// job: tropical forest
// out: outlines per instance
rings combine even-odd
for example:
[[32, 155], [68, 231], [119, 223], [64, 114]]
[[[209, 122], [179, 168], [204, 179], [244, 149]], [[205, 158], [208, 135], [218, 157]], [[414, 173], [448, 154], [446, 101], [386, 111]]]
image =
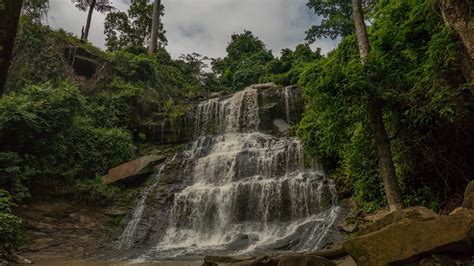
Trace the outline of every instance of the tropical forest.
[[0, 266], [22, 264], [107, 266], [124, 265], [190, 266], [245, 265], [251, 266], [386, 265], [474, 265], [474, 0], [465, 0], [11, 0], [0, 0]]

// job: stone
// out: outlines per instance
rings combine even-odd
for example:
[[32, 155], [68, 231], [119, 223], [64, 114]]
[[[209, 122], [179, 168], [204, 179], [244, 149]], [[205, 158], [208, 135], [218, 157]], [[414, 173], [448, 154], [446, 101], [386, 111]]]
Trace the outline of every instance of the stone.
[[474, 236], [474, 210], [463, 209], [463, 210], [448, 216], [444, 215], [431, 217], [433, 216], [428, 212], [422, 214], [429, 217], [422, 219], [419, 212], [413, 217], [406, 217], [376, 231], [355, 237], [344, 242], [343, 247], [354, 259], [358, 265], [384, 265], [410, 263], [418, 260], [432, 254], [445, 252], [449, 253], [466, 254], [472, 252], [472, 243], [471, 241]]
[[290, 256], [284, 256], [280, 258], [278, 262], [278, 266], [331, 266], [336, 265], [335, 263], [325, 258], [316, 256], [304, 255], [292, 255]]
[[277, 127], [279, 132], [285, 134], [283, 133], [287, 133], [291, 128], [291, 125], [290, 125], [285, 121], [281, 119], [274, 119], [273, 122], [273, 124]]
[[162, 162], [167, 158], [157, 155], [150, 155], [144, 156], [139, 158], [123, 164], [109, 170], [108, 169], [108, 174], [102, 177], [103, 184], [112, 184], [116, 182], [125, 180], [143, 174], [150, 172], [151, 170], [149, 166], [152, 164]]
[[103, 65], [103, 60], [92, 52], [88, 50], [77, 46], [72, 45], [64, 47], [64, 56], [69, 65], [73, 68], [75, 73], [80, 76], [90, 79], [95, 75], [98, 68]]
[[346, 256], [344, 257], [334, 261], [337, 266], [357, 266], [356, 262], [354, 260], [351, 256]]
[[434, 212], [426, 207], [420, 206], [412, 207], [396, 211], [386, 213], [371, 223], [363, 225], [359, 225], [358, 235], [362, 235], [377, 231], [387, 226], [395, 223], [403, 219], [407, 218], [413, 220], [418, 220], [433, 219], [439, 216]]
[[49, 243], [47, 242], [52, 242], [55, 240], [51, 238], [38, 238], [40, 239], [35, 239], [34, 242], [38, 244]]
[[266, 83], [262, 84], [255, 84], [250, 86], [258, 90], [272, 88], [278, 87], [274, 84], [276, 83]]
[[349, 234], [355, 232], [357, 230], [358, 226], [357, 222], [353, 221], [352, 222], [344, 221], [339, 226], [342, 232], [349, 233]]
[[32, 264], [32, 261], [29, 260], [24, 257], [17, 254], [12, 254], [11, 259], [14, 262], [18, 264]]
[[420, 261], [420, 266], [434, 266], [436, 265], [435, 263], [435, 259], [434, 261], [433, 257], [425, 257], [427, 258], [422, 258]]
[[278, 265], [278, 261], [274, 259], [267, 255], [264, 256], [256, 260], [250, 264], [248, 265], [255, 266], [276, 266]]
[[244, 261], [247, 261], [255, 259], [254, 257], [242, 257], [222, 256], [206, 256], [204, 259], [204, 263], [203, 265], [207, 266], [211, 266], [224, 264], [237, 263]]
[[464, 199], [462, 205], [463, 208], [474, 209], [474, 181], [471, 181], [467, 186], [464, 195]]

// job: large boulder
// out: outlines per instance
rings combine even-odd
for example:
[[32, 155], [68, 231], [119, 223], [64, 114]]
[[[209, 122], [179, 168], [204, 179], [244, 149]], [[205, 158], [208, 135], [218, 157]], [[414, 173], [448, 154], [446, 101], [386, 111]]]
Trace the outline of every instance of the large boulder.
[[409, 217], [403, 218], [379, 230], [356, 237], [347, 241], [343, 244], [344, 248], [354, 259], [358, 265], [387, 265], [409, 263], [435, 253], [471, 254], [472, 250], [472, 240], [474, 236], [474, 211], [462, 208], [457, 211], [452, 213], [448, 216], [445, 215], [435, 216], [425, 212], [426, 217], [419, 216], [419, 211], [414, 218]]
[[468, 185], [465, 191], [464, 198], [462, 205], [463, 208], [474, 209], [474, 181], [471, 181]]
[[422, 220], [434, 218], [438, 216], [435, 212], [425, 207], [421, 206], [416, 206], [396, 211], [390, 212], [383, 215], [370, 223], [363, 225], [359, 226], [358, 234], [361, 235], [377, 231], [385, 227], [395, 223], [403, 219], [418, 220]]
[[111, 184], [116, 182], [125, 180], [130, 179], [139, 175], [150, 173], [152, 169], [150, 166], [156, 163], [164, 161], [165, 157], [157, 155], [150, 155], [144, 156], [139, 158], [123, 164], [109, 170], [108, 169], [108, 174], [102, 177], [103, 184]]
[[316, 256], [306, 255], [292, 255], [288, 256], [284, 256], [278, 259], [278, 266], [333, 266], [337, 265], [333, 262], [325, 258]]

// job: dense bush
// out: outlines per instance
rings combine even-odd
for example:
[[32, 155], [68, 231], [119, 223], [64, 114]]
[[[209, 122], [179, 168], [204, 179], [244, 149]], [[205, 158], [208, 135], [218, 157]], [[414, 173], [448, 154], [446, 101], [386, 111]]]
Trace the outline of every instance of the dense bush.
[[0, 189], [0, 248], [0, 259], [8, 259], [11, 254], [11, 251], [21, 243], [21, 233], [20, 229], [21, 225], [21, 219], [11, 214], [12, 199], [8, 192], [4, 190]]
[[359, 205], [366, 210], [373, 210], [385, 205], [385, 201], [373, 143], [366, 110], [368, 95], [376, 95], [383, 100], [385, 125], [392, 140], [392, 150], [404, 200], [406, 205], [422, 204], [435, 209], [445, 206], [448, 200], [462, 191], [467, 181], [473, 179], [473, 111], [469, 107], [469, 102], [462, 96], [463, 80], [459, 63], [461, 47], [458, 39], [451, 29], [445, 26], [432, 1], [416, 0], [412, 1], [390, 1], [380, 2], [374, 14], [374, 20], [369, 29], [371, 51], [364, 66], [360, 64], [355, 36], [351, 35], [344, 38], [337, 49], [326, 58], [307, 67], [300, 80], [307, 104], [305, 115], [298, 129], [298, 134], [305, 144], [309, 153], [332, 162], [333, 175], [346, 191], [351, 191]]
[[63, 82], [56, 86], [47, 83], [42, 85], [28, 86], [19, 93], [12, 93], [0, 100], [0, 137], [3, 141], [0, 146], [2, 152], [0, 157], [1, 167], [0, 172], [6, 173], [8, 178], [2, 178], [2, 187], [12, 187], [12, 181], [17, 183], [12, 192], [18, 201], [21, 197], [19, 188], [37, 185], [73, 183], [76, 179], [93, 179], [98, 175], [104, 174], [108, 168], [133, 158], [134, 148], [130, 134], [120, 128], [112, 128], [94, 127], [94, 117], [88, 116], [86, 112], [89, 108], [87, 98], [81, 95], [77, 87]]

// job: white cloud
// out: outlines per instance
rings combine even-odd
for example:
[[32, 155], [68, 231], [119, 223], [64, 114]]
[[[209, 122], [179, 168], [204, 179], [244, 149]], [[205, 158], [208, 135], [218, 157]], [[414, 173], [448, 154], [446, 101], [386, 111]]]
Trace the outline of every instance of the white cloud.
[[[167, 33], [168, 43], [167, 49], [175, 58], [182, 54], [195, 52], [212, 57], [225, 56], [225, 49], [232, 33], [239, 33], [246, 29], [251, 31], [263, 41], [277, 55], [282, 48], [293, 48], [298, 44], [304, 42], [305, 32], [311, 25], [319, 22], [319, 18], [310, 12], [306, 6], [306, 0], [161, 0], [165, 7], [165, 14], [163, 21]], [[85, 22], [87, 14], [78, 10], [70, 0], [50, 0], [51, 8], [48, 15], [48, 23], [54, 28], [61, 28], [80, 36], [81, 29]], [[105, 48], [105, 42], [103, 32], [103, 26], [105, 15], [96, 12], [93, 16], [89, 36], [90, 41], [101, 48]], [[324, 53], [334, 48], [335, 42], [328, 40], [323, 40], [314, 45], [321, 48]], [[113, 0], [116, 7], [125, 12], [130, 1], [118, 0]]]

